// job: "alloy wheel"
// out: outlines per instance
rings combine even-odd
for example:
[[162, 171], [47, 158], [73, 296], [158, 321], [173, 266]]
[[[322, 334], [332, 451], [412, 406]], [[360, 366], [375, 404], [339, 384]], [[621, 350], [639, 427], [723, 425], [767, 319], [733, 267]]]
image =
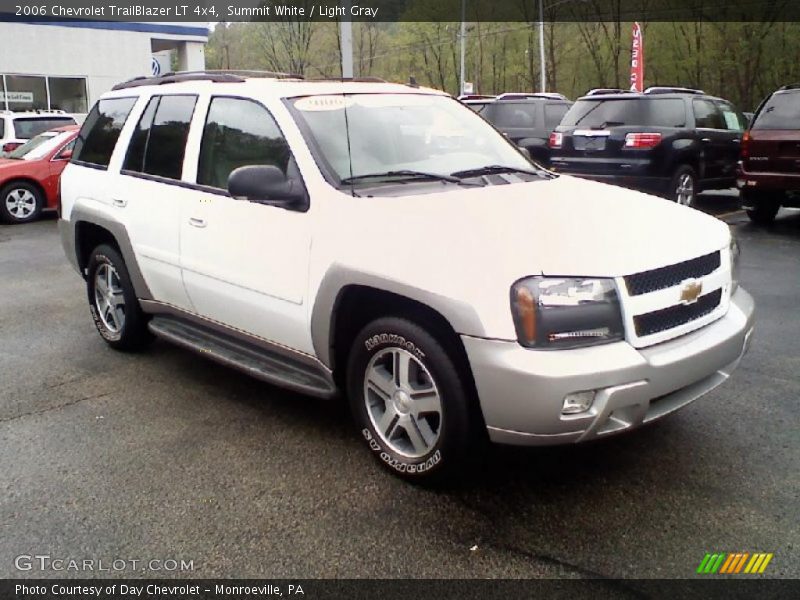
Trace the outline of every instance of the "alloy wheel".
[[368, 363], [364, 378], [364, 398], [368, 414], [375, 431], [394, 452], [409, 458], [419, 458], [428, 454], [436, 446], [441, 432], [442, 416], [442, 404], [439, 392], [431, 373], [412, 353], [400, 348], [387, 348], [377, 353]]
[[693, 204], [694, 192], [694, 180], [690, 173], [682, 173], [679, 178], [675, 193], [676, 202], [681, 205], [690, 206]]
[[101, 264], [95, 273], [94, 286], [94, 293], [95, 305], [101, 320], [106, 328], [113, 333], [118, 333], [122, 330], [125, 320], [125, 302], [119, 276], [115, 268], [109, 264]]
[[30, 190], [23, 188], [14, 188], [6, 195], [5, 204], [8, 213], [18, 220], [23, 220], [31, 216], [36, 211], [36, 199], [34, 195]]

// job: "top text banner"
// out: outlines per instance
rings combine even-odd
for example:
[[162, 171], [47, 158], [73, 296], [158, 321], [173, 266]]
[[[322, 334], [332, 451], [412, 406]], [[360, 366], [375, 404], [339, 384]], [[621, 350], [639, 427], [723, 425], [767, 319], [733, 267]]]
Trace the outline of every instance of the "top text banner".
[[346, 20], [370, 22], [421, 21], [461, 22], [463, 13], [465, 21], [522, 22], [553, 22], [586, 21], [593, 22], [716, 21], [800, 21], [800, 0], [541, 0], [465, 0], [139, 0], [0, 0], [0, 21], [38, 21], [88, 20], [144, 22], [295, 21], [311, 20], [315, 21]]

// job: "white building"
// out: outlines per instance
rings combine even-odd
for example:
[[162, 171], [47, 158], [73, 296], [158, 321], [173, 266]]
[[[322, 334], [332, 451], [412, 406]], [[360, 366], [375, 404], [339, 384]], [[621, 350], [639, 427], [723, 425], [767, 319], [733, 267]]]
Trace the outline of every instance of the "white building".
[[41, 22], [26, 24], [18, 22], [0, 21], [0, 39], [3, 47], [0, 53], [0, 110], [58, 109], [80, 115], [86, 113], [99, 96], [117, 83], [139, 76], [147, 76], [170, 71], [170, 52], [177, 58], [177, 70], [201, 70], [205, 68], [204, 46], [208, 39], [207, 23], [157, 23], [78, 21]]

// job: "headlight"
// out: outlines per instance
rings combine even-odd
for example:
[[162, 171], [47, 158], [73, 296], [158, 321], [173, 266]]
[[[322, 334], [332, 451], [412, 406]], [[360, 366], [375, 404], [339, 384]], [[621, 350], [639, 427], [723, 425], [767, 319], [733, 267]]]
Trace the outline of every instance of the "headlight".
[[523, 279], [514, 284], [511, 291], [511, 307], [519, 342], [524, 346], [545, 349], [572, 348], [606, 343], [622, 340], [624, 335], [620, 306], [615, 284], [612, 279], [566, 278], [544, 277], [537, 276]]
[[739, 286], [740, 266], [740, 260], [741, 252], [738, 242], [732, 232], [729, 248], [729, 253], [731, 264], [731, 275], [732, 279], [731, 294], [735, 293]]

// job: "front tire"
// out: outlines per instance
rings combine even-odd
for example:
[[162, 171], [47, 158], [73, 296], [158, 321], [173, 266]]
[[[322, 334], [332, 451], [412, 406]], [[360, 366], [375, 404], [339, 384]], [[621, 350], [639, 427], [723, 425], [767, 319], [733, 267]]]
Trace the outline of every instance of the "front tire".
[[348, 361], [347, 388], [352, 412], [370, 449], [385, 468], [406, 479], [416, 482], [439, 482], [458, 472], [467, 462], [470, 434], [475, 420], [472, 416], [467, 388], [453, 360], [440, 341], [417, 324], [403, 318], [383, 317], [369, 323], [355, 338]]
[[30, 222], [38, 218], [43, 210], [43, 197], [41, 191], [35, 186], [28, 182], [11, 182], [0, 190], [0, 216], [2, 220], [10, 224], [20, 224]]
[[147, 329], [147, 320], [139, 304], [124, 261], [116, 249], [105, 244], [95, 248], [89, 259], [87, 269], [87, 292], [92, 316], [96, 327], [101, 336], [111, 347], [121, 350], [139, 350], [150, 341], [150, 335]]

